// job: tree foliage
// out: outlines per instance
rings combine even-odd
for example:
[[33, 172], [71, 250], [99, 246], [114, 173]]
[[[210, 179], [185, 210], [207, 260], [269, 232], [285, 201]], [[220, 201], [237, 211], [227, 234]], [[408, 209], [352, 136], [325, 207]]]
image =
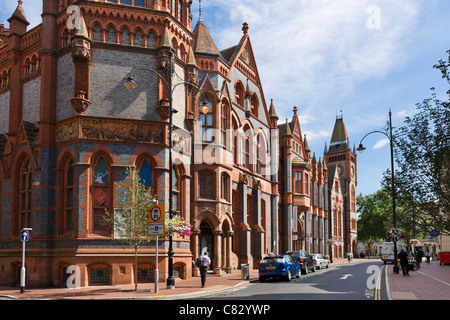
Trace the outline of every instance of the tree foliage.
[[359, 214], [358, 227], [358, 238], [360, 241], [364, 241], [369, 244], [374, 241], [379, 241], [385, 239], [386, 235], [386, 229], [392, 226], [392, 199], [389, 193], [384, 189], [382, 189], [373, 194], [370, 194], [365, 196], [359, 195], [357, 199], [357, 205]]
[[[450, 230], [450, 120], [450, 102], [440, 100], [433, 87], [431, 97], [416, 105], [417, 113], [410, 117], [405, 118], [404, 125], [396, 130], [394, 139], [395, 145], [395, 159], [399, 168], [396, 177], [400, 182], [402, 186], [418, 204], [432, 216], [436, 227], [443, 231]], [[442, 77], [450, 83], [450, 49], [448, 61], [441, 60], [433, 67], [441, 71]], [[446, 92], [450, 98], [450, 90]]]

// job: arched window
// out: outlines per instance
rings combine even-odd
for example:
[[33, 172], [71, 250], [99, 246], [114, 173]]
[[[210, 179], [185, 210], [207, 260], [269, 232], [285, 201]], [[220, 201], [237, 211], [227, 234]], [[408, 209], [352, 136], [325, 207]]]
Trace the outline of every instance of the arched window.
[[107, 30], [107, 42], [110, 43], [116, 43], [116, 32], [114, 28], [115, 27], [110, 26]]
[[147, 47], [150, 48], [156, 48], [156, 37], [155, 33], [151, 32], [149, 32], [148, 37], [148, 42]]
[[228, 201], [230, 201], [230, 178], [228, 174], [224, 173], [222, 173], [221, 176], [221, 199]]
[[174, 168], [172, 168], [172, 209], [175, 213], [177, 211], [179, 212], [181, 208], [180, 202], [181, 198], [181, 182], [180, 177], [177, 170]]
[[251, 96], [250, 105], [250, 109], [253, 116], [258, 117], [258, 115], [259, 103], [258, 98], [256, 94], [252, 94]]
[[178, 3], [178, 18], [181, 23], [182, 21], [183, 11], [182, 0], [179, 0]]
[[104, 219], [106, 215], [105, 209], [111, 212], [109, 207], [110, 205], [110, 181], [109, 168], [106, 161], [103, 157], [100, 157], [97, 162], [95, 166], [94, 172], [93, 193], [93, 231], [99, 233], [106, 233], [108, 230], [108, 225]]
[[93, 28], [93, 40], [101, 42], [103, 40], [102, 35], [102, 29], [100, 25], [96, 24]]
[[122, 28], [121, 35], [121, 44], [126, 45], [130, 45], [130, 38], [128, 29], [124, 28], [123, 30]]
[[199, 196], [200, 198], [209, 199], [214, 199], [215, 197], [214, 193], [215, 183], [215, 175], [213, 172], [209, 171], [202, 171], [198, 173], [199, 191]]
[[20, 229], [32, 227], [31, 221], [32, 203], [32, 182], [33, 180], [32, 167], [29, 159], [25, 159], [20, 167], [19, 178], [19, 221], [18, 226], [19, 224]]
[[141, 31], [139, 30], [135, 32], [135, 36], [134, 45], [137, 46], [143, 46], [143, 35]]
[[241, 82], [238, 81], [235, 85], [235, 101], [240, 107], [244, 108], [245, 104], [245, 91], [243, 86]]
[[206, 114], [202, 112], [200, 112], [200, 121], [202, 130], [201, 135], [202, 133], [202, 141], [208, 142], [212, 142], [213, 132], [213, 106], [209, 99], [207, 103], [209, 107], [209, 110]]
[[141, 183], [145, 185], [147, 187], [152, 187], [153, 185], [153, 173], [152, 169], [148, 160], [144, 160], [142, 163], [141, 167], [139, 172], [140, 178]]
[[74, 190], [75, 184], [75, 175], [73, 163], [72, 159], [69, 159], [66, 163], [64, 167], [64, 178], [63, 183], [64, 187], [63, 196], [63, 217], [62, 221], [63, 225], [63, 233], [69, 233], [74, 231], [74, 211], [75, 207], [74, 206], [75, 202], [74, 200], [75, 194]]
[[31, 63], [29, 58], [27, 58], [24, 65], [24, 74], [25, 76], [30, 74], [31, 70]]
[[228, 105], [225, 100], [223, 100], [221, 106], [221, 133], [222, 145], [226, 146], [227, 140], [226, 141], [227, 136], [226, 133], [229, 126], [228, 121], [229, 117], [228, 110], [229, 110]]
[[259, 133], [257, 137], [257, 173], [265, 176], [266, 158], [267, 148], [265, 140], [262, 134], [263, 133]]

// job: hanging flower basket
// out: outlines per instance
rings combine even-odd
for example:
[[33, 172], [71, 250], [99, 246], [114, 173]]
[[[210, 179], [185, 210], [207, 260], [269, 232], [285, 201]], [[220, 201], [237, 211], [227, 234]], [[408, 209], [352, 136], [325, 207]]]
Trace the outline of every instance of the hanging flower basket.
[[187, 221], [182, 218], [178, 216], [175, 216], [171, 219], [167, 220], [166, 225], [166, 234], [168, 235], [172, 235], [172, 236], [177, 234], [181, 236], [191, 236], [193, 232], [192, 231], [192, 227]]

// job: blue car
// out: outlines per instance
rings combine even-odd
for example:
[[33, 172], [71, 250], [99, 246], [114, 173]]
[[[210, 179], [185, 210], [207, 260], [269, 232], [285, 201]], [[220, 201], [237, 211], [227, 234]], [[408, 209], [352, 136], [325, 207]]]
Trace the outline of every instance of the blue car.
[[300, 277], [300, 267], [293, 259], [290, 255], [270, 255], [272, 256], [267, 256], [261, 260], [259, 267], [259, 279], [261, 282], [268, 278], [283, 278], [289, 281], [294, 277]]

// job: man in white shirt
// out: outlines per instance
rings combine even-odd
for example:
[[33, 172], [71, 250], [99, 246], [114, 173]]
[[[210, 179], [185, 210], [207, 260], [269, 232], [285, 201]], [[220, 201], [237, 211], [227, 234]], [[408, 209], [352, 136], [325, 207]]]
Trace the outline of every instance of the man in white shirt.
[[202, 289], [205, 286], [207, 270], [211, 262], [210, 258], [208, 256], [208, 252], [205, 251], [203, 257], [202, 256], [203, 264], [200, 268], [201, 280]]

